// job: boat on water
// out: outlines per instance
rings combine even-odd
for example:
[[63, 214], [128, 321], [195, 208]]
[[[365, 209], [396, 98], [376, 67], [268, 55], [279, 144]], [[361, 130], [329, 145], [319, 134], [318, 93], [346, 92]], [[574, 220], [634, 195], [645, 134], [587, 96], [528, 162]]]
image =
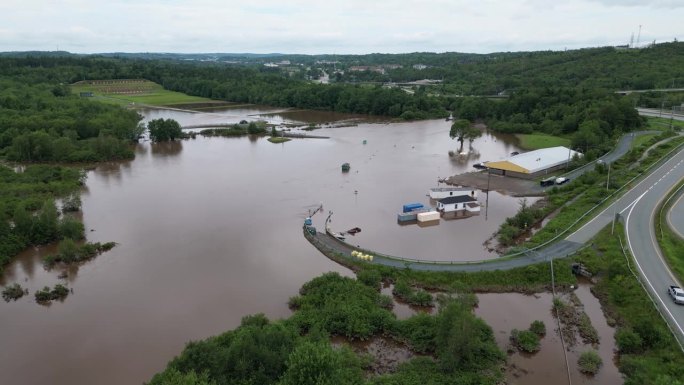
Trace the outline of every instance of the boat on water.
[[476, 193], [474, 189], [463, 187], [438, 187], [436, 188], [431, 188], [428, 194], [430, 199], [437, 200], [457, 196], [467, 196], [476, 197]]
[[473, 167], [477, 169], [485, 169], [488, 167], [484, 164], [487, 162], [479, 162], [481, 163], [477, 163], [473, 164]]
[[341, 167], [342, 172], [348, 172], [350, 169], [350, 164], [348, 163], [343, 163]]
[[348, 234], [353, 235], [362, 231], [361, 230], [359, 227], [355, 227], [347, 231]]

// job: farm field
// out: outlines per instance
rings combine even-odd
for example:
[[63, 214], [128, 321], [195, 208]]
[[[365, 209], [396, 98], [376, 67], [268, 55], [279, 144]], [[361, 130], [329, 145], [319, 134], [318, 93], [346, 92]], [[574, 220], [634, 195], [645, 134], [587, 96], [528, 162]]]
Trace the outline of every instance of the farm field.
[[165, 89], [159, 84], [143, 79], [113, 79], [111, 80], [88, 80], [75, 83], [70, 86], [72, 93], [86, 97], [92, 97], [101, 101], [116, 104], [128, 105], [132, 103], [156, 106], [167, 106], [177, 104], [206, 103], [213, 101], [210, 99], [188, 95], [178, 92], [170, 91]]

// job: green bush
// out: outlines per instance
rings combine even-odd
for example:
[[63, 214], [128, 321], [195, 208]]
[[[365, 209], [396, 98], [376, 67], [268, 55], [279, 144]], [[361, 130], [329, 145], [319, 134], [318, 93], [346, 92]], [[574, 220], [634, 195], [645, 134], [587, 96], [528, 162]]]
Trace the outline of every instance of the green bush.
[[8, 302], [11, 300], [15, 301], [22, 297], [25, 293], [24, 289], [17, 283], [8, 286], [3, 289], [2, 294], [3, 299]]
[[415, 315], [407, 319], [397, 323], [395, 334], [402, 340], [408, 343], [411, 348], [418, 352], [425, 353], [434, 352], [435, 348], [435, 342], [436, 334], [435, 330], [436, 324], [436, 318], [423, 312], [420, 312]]
[[82, 262], [93, 258], [98, 255], [111, 249], [116, 245], [114, 242], [108, 242], [103, 244], [98, 242], [94, 243], [86, 243], [79, 245], [73, 240], [69, 238], [65, 238], [59, 245], [59, 249], [58, 254], [44, 257], [44, 264], [49, 267], [60, 262], [69, 264], [72, 263]]
[[434, 299], [432, 295], [424, 290], [416, 289], [412, 288], [405, 280], [398, 280], [395, 284], [393, 290], [393, 294], [398, 297], [402, 300], [410, 304], [420, 306], [434, 306]]
[[578, 360], [578, 365], [581, 372], [589, 374], [596, 374], [599, 370], [602, 365], [602, 360], [598, 353], [594, 350], [590, 350], [582, 353]]
[[546, 330], [545, 325], [543, 322], [544, 321], [536, 320], [531, 323], [529, 330], [537, 335], [541, 337], [545, 335], [546, 334]]
[[341, 335], [353, 339], [367, 339], [375, 334], [390, 330], [394, 323], [394, 314], [377, 306], [383, 302], [381, 295], [376, 289], [369, 287], [354, 279], [343, 277], [336, 273], [327, 273], [308, 282], [300, 290], [299, 309], [290, 319], [303, 334], [316, 327], [332, 335]]
[[540, 340], [539, 335], [529, 330], [522, 330], [513, 329], [511, 333], [510, 339], [514, 346], [520, 350], [529, 353], [534, 353], [540, 350]]
[[378, 289], [380, 288], [382, 277], [379, 271], [372, 270], [362, 270], [356, 273], [358, 280], [362, 283], [370, 287]]
[[643, 342], [641, 336], [637, 333], [630, 329], [626, 328], [620, 328], [615, 334], [616, 343], [618, 348], [619, 352], [625, 354], [635, 353], [639, 353], [643, 351]]
[[52, 290], [47, 286], [46, 286], [41, 290], [35, 292], [35, 297], [36, 301], [40, 303], [44, 303], [49, 302], [55, 300], [61, 300], [67, 297], [69, 293], [69, 289], [65, 286], [60, 284], [56, 284]]
[[68, 238], [74, 240], [82, 240], [85, 236], [85, 231], [83, 223], [69, 216], [64, 216], [60, 221], [58, 230], [61, 237], [64, 238]]

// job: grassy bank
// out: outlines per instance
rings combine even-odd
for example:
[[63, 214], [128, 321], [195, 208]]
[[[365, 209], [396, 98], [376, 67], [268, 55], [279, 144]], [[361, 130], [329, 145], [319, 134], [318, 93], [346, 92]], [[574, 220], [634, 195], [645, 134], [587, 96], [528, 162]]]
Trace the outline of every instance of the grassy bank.
[[636, 148], [643, 147], [645, 144], [650, 142], [652, 138], [656, 137], [659, 134], [649, 134], [645, 135], [642, 135], [635, 137], [630, 146], [630, 148]]
[[[624, 254], [620, 242], [624, 239], [622, 226], [618, 224], [614, 235], [610, 235], [610, 228], [606, 227], [591, 242], [592, 246], [584, 249], [573, 258], [554, 260], [554, 272], [558, 290], [569, 290], [569, 285], [577, 283], [571, 272], [570, 264], [575, 261], [583, 263], [596, 277], [596, 283], [591, 292], [599, 299], [609, 324], [616, 327], [616, 344], [619, 349], [618, 366], [626, 378], [625, 385], [647, 384], [680, 384], [679, 379], [684, 378], [684, 356], [671, 333], [636, 277], [629, 268], [633, 264], [631, 257]], [[536, 292], [550, 290], [550, 265], [546, 263], [505, 271], [469, 273], [423, 272], [391, 268], [346, 258], [334, 254], [330, 257], [354, 269], [360, 281], [375, 285], [382, 279], [408, 282], [415, 287], [448, 291], [466, 292], [471, 291], [481, 292], [500, 291]]]
[[615, 236], [611, 236], [609, 226], [604, 229], [593, 239], [592, 246], [581, 251], [575, 259], [581, 262], [599, 278], [592, 291], [599, 299], [609, 323], [616, 326], [615, 337], [619, 355], [618, 366], [621, 372], [626, 376], [625, 385], [662, 384], [681, 384], [684, 377], [684, 355], [674, 337], [630, 268], [633, 264], [632, 256], [623, 254], [620, 241], [624, 238], [622, 226], [617, 226]]
[[[569, 231], [582, 225], [589, 217], [572, 226], [575, 221], [605, 199], [610, 194], [614, 193], [622, 186], [659, 161], [665, 154], [674, 149], [684, 142], [684, 138], [675, 138], [649, 151], [648, 156], [639, 163], [635, 163], [642, 154], [642, 149], [651, 145], [662, 139], [667, 134], [663, 134], [652, 138], [647, 142], [633, 149], [620, 159], [611, 165], [610, 178], [607, 189], [606, 184], [608, 176], [606, 167], [598, 167], [594, 170], [585, 174], [563, 187], [559, 188], [555, 187], [549, 190], [549, 203], [544, 210], [549, 213], [560, 208], [556, 216], [527, 242], [528, 247], [534, 247], [550, 240], [565, 230]], [[601, 206], [597, 207], [594, 212], [597, 212], [610, 203], [605, 201]], [[564, 206], [566, 202], [575, 199], [572, 204]]]
[[123, 104], [127, 105], [132, 103], [159, 106], [178, 104], [207, 103], [213, 100], [201, 97], [187, 95], [183, 93], [166, 90], [160, 85], [150, 81], [139, 79], [117, 79], [113, 80], [84, 81], [75, 83], [70, 86], [72, 93], [79, 95], [86, 93], [92, 93], [92, 97], [100, 101], [115, 104]]
[[655, 230], [659, 245], [664, 256], [667, 261], [672, 272], [676, 275], [680, 282], [684, 282], [684, 239], [680, 238], [671, 228], [667, 220], [668, 213], [677, 199], [681, 195], [684, 188], [684, 180], [676, 185], [668, 196], [664, 200], [658, 210], [658, 216], [655, 222], [656, 228]]
[[669, 115], [670, 114], [664, 113], [662, 118], [660, 117], [647, 117], [648, 127], [649, 129], [658, 130], [662, 130], [670, 127], [670, 124], [676, 130], [680, 130], [684, 129], [684, 121], [674, 120], [670, 120]]
[[569, 146], [571, 142], [570, 139], [561, 137], [543, 134], [515, 134], [516, 138], [518, 138], [520, 147], [526, 150], [535, 150], [543, 148], [553, 147], [560, 146]]

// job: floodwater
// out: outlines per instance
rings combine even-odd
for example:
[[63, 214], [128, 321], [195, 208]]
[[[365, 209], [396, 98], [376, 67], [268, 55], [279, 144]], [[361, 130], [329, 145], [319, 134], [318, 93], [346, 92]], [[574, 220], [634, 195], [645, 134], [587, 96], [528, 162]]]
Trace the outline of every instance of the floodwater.
[[[303, 139], [275, 145], [262, 138], [204, 138], [164, 144], [140, 143], [133, 161], [104, 164], [88, 172], [87, 186], [82, 195], [84, 221], [89, 242], [116, 241], [116, 248], [68, 271], [66, 281], [75, 292], [64, 300], [45, 307], [35, 303], [31, 294], [44, 286], [59, 283], [62, 270], [44, 271], [40, 257], [54, 251], [49, 247], [28, 250], [8, 266], [0, 285], [18, 282], [32, 293], [17, 302], [0, 303], [0, 370], [4, 382], [20, 384], [136, 384], [148, 380], [188, 343], [236, 327], [244, 315], [261, 312], [272, 318], [288, 317], [287, 301], [307, 281], [327, 271], [350, 272], [325, 258], [302, 237], [301, 224], [309, 212], [323, 203], [325, 212], [313, 218], [319, 227], [329, 211], [333, 211], [331, 227], [339, 231], [358, 226], [363, 229], [353, 242], [380, 252], [430, 259], [468, 259], [493, 258], [481, 245], [503, 220], [517, 211], [517, 199], [491, 192], [489, 214], [442, 222], [434, 227], [398, 226], [395, 215], [406, 202], [428, 202], [427, 189], [436, 185], [437, 179], [469, 170], [474, 162], [498, 159], [519, 149], [500, 137], [485, 135], [472, 144], [483, 156], [452, 158], [447, 153], [458, 145], [448, 137], [449, 122], [436, 120], [411, 123], [363, 124], [353, 127], [322, 129], [313, 133], [332, 137], [326, 140]], [[267, 119], [275, 124], [293, 122], [276, 111], [251, 107], [201, 113], [166, 110], [143, 111], [147, 119], [174, 118], [183, 124], [228, 123], [259, 118], [254, 114], [269, 113]], [[341, 174], [340, 164], [351, 162], [351, 173]]]
[[419, 312], [421, 312], [429, 314], [433, 314], [435, 307], [411, 305], [401, 300], [392, 293], [394, 285], [383, 282], [381, 289], [381, 294], [386, 295], [392, 298], [393, 302], [393, 306], [392, 311], [398, 319], [402, 320], [407, 319], [415, 315]]
[[[557, 332], [557, 324], [552, 312], [552, 295], [548, 293], [540, 293], [533, 295], [526, 295], [514, 293], [500, 293], [496, 294], [478, 294], [479, 304], [475, 311], [476, 315], [484, 319], [493, 329], [497, 343], [501, 349], [506, 350], [509, 345], [510, 332], [514, 329], [523, 330], [528, 328], [533, 321], [540, 320], [546, 325], [546, 334], [541, 340], [541, 348], [539, 352], [532, 354], [517, 352], [508, 355], [507, 383], [511, 385], [520, 384], [531, 385], [568, 384], [568, 377], [566, 363], [560, 338]], [[590, 318], [600, 337], [600, 343], [597, 349], [604, 364], [594, 377], [579, 373], [577, 361], [582, 352], [592, 349], [591, 345], [583, 344], [580, 338], [575, 346], [570, 347], [567, 356], [572, 384], [594, 384], [609, 385], [620, 384], [624, 382], [614, 362], [615, 352], [614, 329], [607, 325], [598, 301], [589, 291], [590, 285], [582, 284], [574, 291], [584, 306], [584, 310]]]

